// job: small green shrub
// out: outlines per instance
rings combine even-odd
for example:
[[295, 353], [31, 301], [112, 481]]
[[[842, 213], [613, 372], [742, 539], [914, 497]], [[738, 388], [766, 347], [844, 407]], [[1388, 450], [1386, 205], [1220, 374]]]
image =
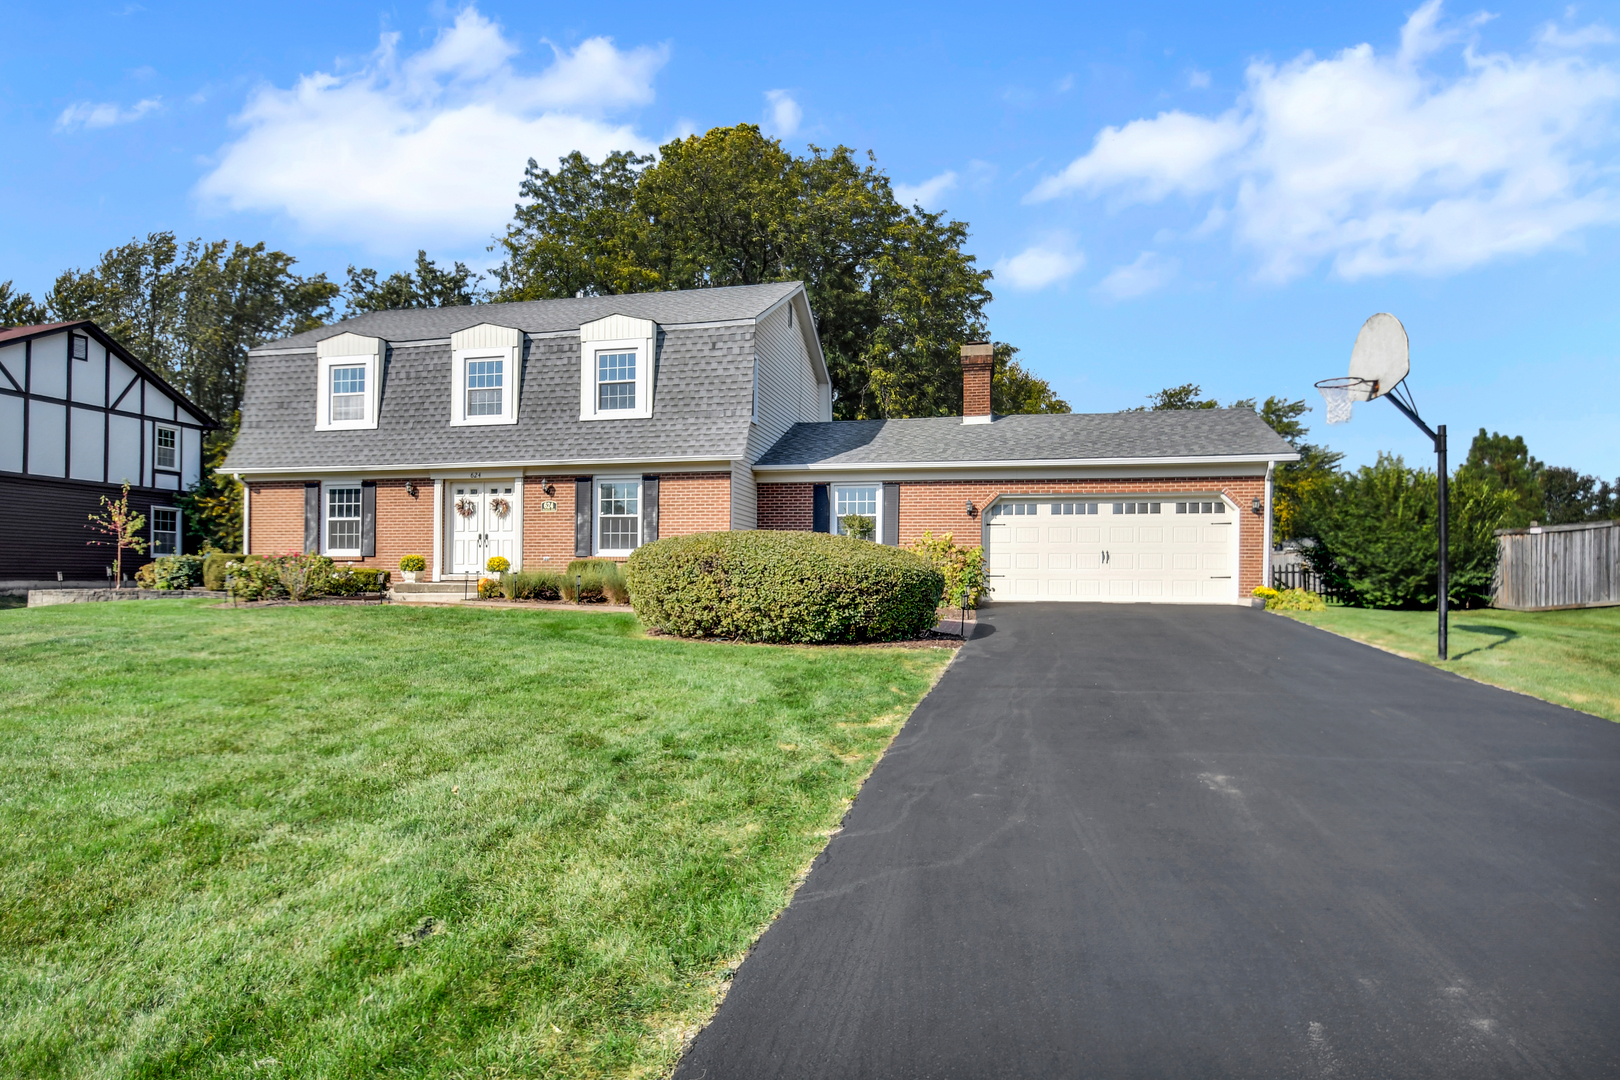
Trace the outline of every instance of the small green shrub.
[[138, 588], [149, 589], [155, 589], [155, 563], [147, 563], [138, 568], [133, 577]]
[[210, 553], [204, 557], [202, 576], [204, 588], [214, 591], [224, 590], [228, 563], [242, 560], [245, 556], [239, 553], [216, 552]]
[[231, 561], [227, 568], [231, 583], [229, 591], [239, 599], [250, 600], [287, 598], [302, 601], [328, 594], [332, 587], [333, 563], [327, 556], [294, 552], [279, 556], [250, 556], [240, 562]]
[[152, 588], [163, 590], [180, 590], [201, 586], [203, 582], [203, 556], [177, 554], [157, 557], [151, 565]]
[[238, 600], [247, 601], [285, 598], [286, 594], [279, 575], [271, 564], [262, 556], [250, 555], [242, 559], [228, 561], [226, 568], [227, 591]]
[[372, 567], [347, 567], [333, 570], [328, 580], [325, 595], [344, 596], [383, 592], [389, 587], [391, 580], [391, 571]]
[[481, 577], [477, 586], [477, 598], [480, 600], [499, 599], [503, 598], [502, 584], [499, 579], [487, 577]]
[[574, 559], [568, 564], [563, 581], [563, 598], [571, 602], [611, 602], [617, 604], [629, 603], [629, 592], [622, 564], [613, 560], [596, 558]]
[[423, 572], [426, 567], [426, 561], [423, 556], [415, 554], [408, 554], [401, 558], [399, 566], [401, 571], [410, 572]]
[[1253, 595], [1264, 600], [1266, 610], [1301, 611], [1325, 610], [1327, 606], [1324, 599], [1318, 594], [1304, 589], [1287, 589], [1279, 590], [1262, 586], [1255, 589]]
[[506, 557], [497, 555], [489, 558], [486, 562], [486, 571], [496, 574], [504, 574], [510, 569], [511, 563]]
[[509, 574], [504, 582], [506, 598], [517, 600], [530, 600], [557, 601], [563, 599], [563, 576], [559, 573], [551, 571], [534, 571]]
[[909, 547], [942, 573], [945, 581], [943, 601], [951, 607], [966, 609], [976, 608], [988, 588], [988, 573], [982, 546], [963, 548], [957, 546], [951, 532], [937, 538], [930, 530]]
[[945, 582], [943, 574], [914, 552], [842, 536], [794, 532], [752, 531], [705, 533], [657, 541], [633, 552], [624, 569], [632, 603], [642, 623], [682, 636], [799, 643], [896, 640], [916, 637], [933, 627]]

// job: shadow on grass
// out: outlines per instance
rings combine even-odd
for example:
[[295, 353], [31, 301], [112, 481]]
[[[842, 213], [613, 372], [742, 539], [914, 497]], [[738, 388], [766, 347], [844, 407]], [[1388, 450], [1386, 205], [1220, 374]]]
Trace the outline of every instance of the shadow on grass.
[[1455, 660], [1478, 653], [1488, 652], [1520, 636], [1517, 632], [1506, 627], [1474, 624], [1453, 624], [1450, 629], [1453, 635], [1460, 633], [1484, 635], [1495, 639], [1485, 643], [1476, 644], [1472, 647], [1459, 652], [1452, 652], [1449, 658]]

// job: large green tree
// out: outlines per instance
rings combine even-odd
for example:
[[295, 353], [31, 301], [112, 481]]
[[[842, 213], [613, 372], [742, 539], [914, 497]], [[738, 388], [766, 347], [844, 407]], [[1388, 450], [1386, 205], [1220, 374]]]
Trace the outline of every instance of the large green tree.
[[[1331, 586], [1356, 606], [1387, 608], [1428, 608], [1435, 605], [1438, 589], [1437, 480], [1434, 471], [1408, 468], [1400, 457], [1380, 454], [1376, 464], [1333, 476], [1329, 482], [1305, 488], [1301, 531], [1315, 542], [1304, 550], [1307, 558]], [[1502, 489], [1458, 471], [1449, 490], [1448, 594], [1454, 607], [1485, 606], [1489, 601], [1498, 548], [1493, 534], [1513, 508], [1512, 497]]]
[[68, 269], [58, 277], [45, 305], [55, 319], [93, 318], [136, 356], [171, 380], [209, 414], [225, 420], [240, 408], [247, 352], [254, 345], [316, 326], [329, 319], [339, 289], [322, 274], [306, 277], [293, 273], [294, 256], [256, 244], [193, 240], [181, 246], [170, 232], [160, 232], [107, 251], [91, 270]]
[[1480, 429], [1471, 444], [1468, 456], [1457, 472], [1507, 494], [1512, 508], [1503, 523], [1505, 527], [1523, 527], [1534, 521], [1549, 525], [1608, 519], [1620, 512], [1620, 479], [1614, 485], [1572, 468], [1546, 465], [1531, 455], [1523, 438]]
[[[514, 220], [498, 243], [505, 260], [496, 271], [499, 299], [514, 300], [804, 280], [836, 391], [835, 415], [842, 418], [950, 415], [961, 410], [960, 344], [983, 337], [990, 275], [965, 251], [967, 224], [899, 204], [883, 171], [845, 146], [796, 156], [747, 124], [715, 129], [661, 146], [657, 159], [617, 152], [595, 164], [577, 152], [561, 159], [555, 172], [529, 161]], [[1005, 400], [1050, 405], [1058, 399], [1021, 385]]]
[[38, 324], [44, 322], [48, 317], [43, 305], [36, 303], [30, 293], [14, 291], [12, 279], [0, 283], [0, 328]]
[[348, 284], [344, 296], [348, 314], [354, 314], [382, 310], [416, 309], [472, 305], [485, 298], [481, 285], [482, 276], [458, 261], [448, 270], [441, 269], [419, 248], [414, 272], [400, 271], [379, 280], [377, 271], [369, 268], [358, 269], [351, 264], [347, 269]]

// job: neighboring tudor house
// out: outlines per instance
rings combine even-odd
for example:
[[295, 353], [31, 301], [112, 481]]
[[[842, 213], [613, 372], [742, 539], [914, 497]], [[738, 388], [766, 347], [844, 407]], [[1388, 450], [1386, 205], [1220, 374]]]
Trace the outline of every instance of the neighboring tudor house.
[[[201, 478], [203, 437], [216, 423], [91, 321], [77, 321], [0, 329], [0, 495], [6, 507], [0, 530], [0, 586], [16, 588], [29, 583], [63, 581], [106, 584], [107, 568], [114, 562], [112, 547], [90, 545], [103, 537], [89, 528], [88, 515], [101, 510], [101, 496], [117, 497], [121, 484], [130, 483], [130, 506], [145, 515], [149, 556], [181, 551], [185, 528], [175, 496]], [[130, 556], [125, 556], [126, 577], [133, 573]]]
[[372, 313], [260, 347], [251, 352], [240, 436], [224, 468], [247, 482], [246, 525], [249, 552], [322, 551], [340, 562], [395, 567], [403, 554], [423, 554], [435, 581], [480, 573], [491, 555], [506, 556], [515, 568], [560, 568], [578, 555], [618, 558], [663, 535], [751, 528], [843, 531], [869, 523], [877, 542], [908, 544], [928, 530], [986, 544], [998, 600], [1075, 599], [1237, 602], [1266, 579], [1272, 467], [1297, 456], [1252, 410], [991, 417], [989, 345], [963, 346], [966, 416], [886, 421], [831, 421], [832, 391], [803, 286], [783, 284]]

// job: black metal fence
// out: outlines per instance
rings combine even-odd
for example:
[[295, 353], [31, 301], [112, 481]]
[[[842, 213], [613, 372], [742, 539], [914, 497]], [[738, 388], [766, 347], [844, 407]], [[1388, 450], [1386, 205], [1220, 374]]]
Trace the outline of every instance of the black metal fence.
[[1318, 594], [1330, 599], [1339, 599], [1338, 592], [1324, 581], [1321, 575], [1304, 563], [1288, 566], [1274, 566], [1272, 573], [1272, 587], [1278, 589], [1304, 589]]

